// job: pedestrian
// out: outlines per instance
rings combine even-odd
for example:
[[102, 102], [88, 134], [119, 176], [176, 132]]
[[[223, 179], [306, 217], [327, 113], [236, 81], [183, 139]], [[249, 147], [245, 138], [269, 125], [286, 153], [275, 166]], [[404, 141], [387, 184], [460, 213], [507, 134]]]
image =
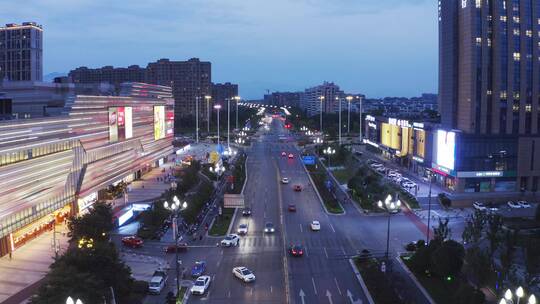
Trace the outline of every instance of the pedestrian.
[[200, 242], [201, 241], [202, 241], [203, 236], [201, 234], [199, 237]]

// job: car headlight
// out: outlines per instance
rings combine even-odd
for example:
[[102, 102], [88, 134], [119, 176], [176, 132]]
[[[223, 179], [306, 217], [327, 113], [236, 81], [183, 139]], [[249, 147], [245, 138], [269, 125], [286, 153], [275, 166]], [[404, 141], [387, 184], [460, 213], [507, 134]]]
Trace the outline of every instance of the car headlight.
[[273, 228], [272, 227], [271, 232], [274, 232], [276, 230]]

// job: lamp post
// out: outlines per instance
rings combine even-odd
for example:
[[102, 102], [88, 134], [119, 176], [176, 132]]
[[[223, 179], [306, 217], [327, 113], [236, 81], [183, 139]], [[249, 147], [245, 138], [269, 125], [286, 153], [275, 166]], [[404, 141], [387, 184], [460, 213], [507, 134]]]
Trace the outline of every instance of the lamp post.
[[329, 146], [328, 148], [323, 150], [323, 154], [327, 155], [328, 157], [328, 167], [330, 168], [331, 164], [330, 166], [330, 160], [331, 156], [335, 154], [336, 152], [337, 151]]
[[217, 111], [217, 141], [218, 147], [220, 144], [220, 113], [221, 105], [218, 104], [214, 106], [214, 110], [215, 108]]
[[227, 101], [227, 149], [230, 149], [230, 102], [231, 98], [228, 98]]
[[218, 163], [216, 163], [214, 167], [211, 167], [209, 168], [210, 172], [214, 173], [216, 177], [216, 182], [218, 181], [219, 177], [225, 170], [224, 166], [223, 166]]
[[208, 95], [206, 95], [205, 98], [206, 102], [207, 114], [207, 134], [211, 133], [210, 132], [210, 110], [209, 106], [210, 104], [210, 100], [212, 97]]
[[196, 97], [196, 104], [195, 102], [196, 108], [196, 143], [199, 143], [199, 120], [198, 122], [199, 112], [198, 108], [200, 96], [198, 94]]
[[350, 114], [351, 106], [351, 102], [353, 98], [352, 96], [347, 96], [346, 99], [348, 102], [348, 118], [347, 129], [347, 133], [350, 134]]
[[[519, 286], [514, 293], [509, 289], [505, 290], [504, 296], [499, 302], [499, 304], [519, 304], [522, 297], [523, 299], [524, 295], [524, 289], [520, 286]], [[532, 293], [527, 300], [527, 304], [535, 304], [537, 303], [536, 296]], [[516, 299], [514, 301], [514, 294]]]
[[342, 140], [341, 142], [341, 133], [342, 129], [341, 120], [341, 101], [339, 97], [337, 97], [335, 98], [338, 103], [338, 109], [339, 113], [338, 117], [338, 126], [339, 124], [338, 133], [338, 142], [341, 147]]
[[179, 225], [178, 221], [180, 213], [180, 211], [187, 209], [187, 202], [180, 203], [179, 199], [175, 195], [173, 198], [173, 203], [169, 205], [167, 201], [164, 202], [164, 208], [169, 210], [173, 212], [175, 226], [173, 230], [173, 238], [175, 242], [175, 253], [176, 275], [176, 293], [177, 295], [180, 289], [179, 272], [178, 245], [180, 237], [178, 230]]
[[235, 99], [236, 103], [236, 130], [238, 130], [238, 104], [241, 98], [239, 97], [241, 96], [234, 96], [236, 97], [232, 97]]
[[[324, 141], [320, 138], [318, 137], [314, 139], [313, 142], [316, 146], [316, 147], [321, 145], [323, 142]], [[319, 153], [318, 148], [316, 148], [316, 151], [318, 155]]]
[[323, 104], [325, 97], [326, 96], [319, 96], [318, 98], [320, 101], [320, 128], [321, 136], [323, 132], [322, 125], [323, 121], [322, 123], [323, 106]]
[[362, 125], [362, 98], [359, 96], [356, 97], [359, 99], [359, 136], [360, 144], [362, 144]]
[[66, 304], [83, 304], [83, 302], [79, 299], [74, 300], [73, 298], [69, 296], [66, 301]]
[[388, 195], [384, 202], [380, 201], [378, 201], [378, 207], [386, 211], [388, 215], [387, 228], [387, 236], [386, 249], [385, 256], [388, 261], [389, 255], [389, 250], [390, 228], [390, 224], [391, 214], [394, 213], [398, 212], [401, 206], [401, 204], [400, 200], [394, 201], [391, 195]]
[[428, 216], [427, 229], [426, 244], [429, 244], [430, 233], [430, 229], [431, 209], [431, 203], [432, 189], [432, 185], [433, 171], [430, 169], [428, 169], [429, 186], [428, 197]]

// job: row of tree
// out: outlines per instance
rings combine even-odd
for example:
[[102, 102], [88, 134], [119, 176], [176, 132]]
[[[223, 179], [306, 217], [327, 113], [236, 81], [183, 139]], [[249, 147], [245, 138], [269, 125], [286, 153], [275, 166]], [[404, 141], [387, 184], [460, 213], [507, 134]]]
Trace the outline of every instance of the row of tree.
[[70, 239], [69, 246], [64, 254], [56, 258], [37, 293], [31, 300], [31, 304], [64, 303], [69, 296], [80, 299], [85, 303], [111, 303], [114, 294], [116, 303], [140, 303], [145, 290], [137, 290], [129, 268], [120, 259], [114, 244], [109, 239], [110, 232], [113, 228], [113, 213], [110, 205], [103, 203], [96, 203], [90, 210], [90, 212], [77, 218], [71, 218], [69, 222], [69, 233]]

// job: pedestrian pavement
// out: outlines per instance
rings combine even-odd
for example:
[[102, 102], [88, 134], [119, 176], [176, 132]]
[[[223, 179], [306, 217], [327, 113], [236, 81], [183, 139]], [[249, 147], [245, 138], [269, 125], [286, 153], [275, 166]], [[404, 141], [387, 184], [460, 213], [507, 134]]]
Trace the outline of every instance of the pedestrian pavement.
[[[53, 232], [45, 232], [45, 233], [28, 243], [14, 251], [11, 258], [7, 256], [0, 258], [0, 303], [5, 304], [14, 304], [25, 303], [32, 295], [36, 293], [53, 260], [54, 252], [52, 248]], [[164, 191], [170, 188], [170, 182], [164, 182], [160, 179], [172, 172], [171, 169], [177, 166], [173, 162], [163, 164], [163, 167], [155, 168], [143, 176], [140, 180], [134, 181], [129, 185], [128, 198], [128, 203], [135, 202], [152, 202], [154, 199], [159, 198]], [[56, 225], [56, 237], [61, 248], [60, 252], [64, 251], [68, 246], [67, 228], [65, 224]], [[115, 210], [122, 208], [125, 204], [125, 199], [122, 197], [111, 202]]]

